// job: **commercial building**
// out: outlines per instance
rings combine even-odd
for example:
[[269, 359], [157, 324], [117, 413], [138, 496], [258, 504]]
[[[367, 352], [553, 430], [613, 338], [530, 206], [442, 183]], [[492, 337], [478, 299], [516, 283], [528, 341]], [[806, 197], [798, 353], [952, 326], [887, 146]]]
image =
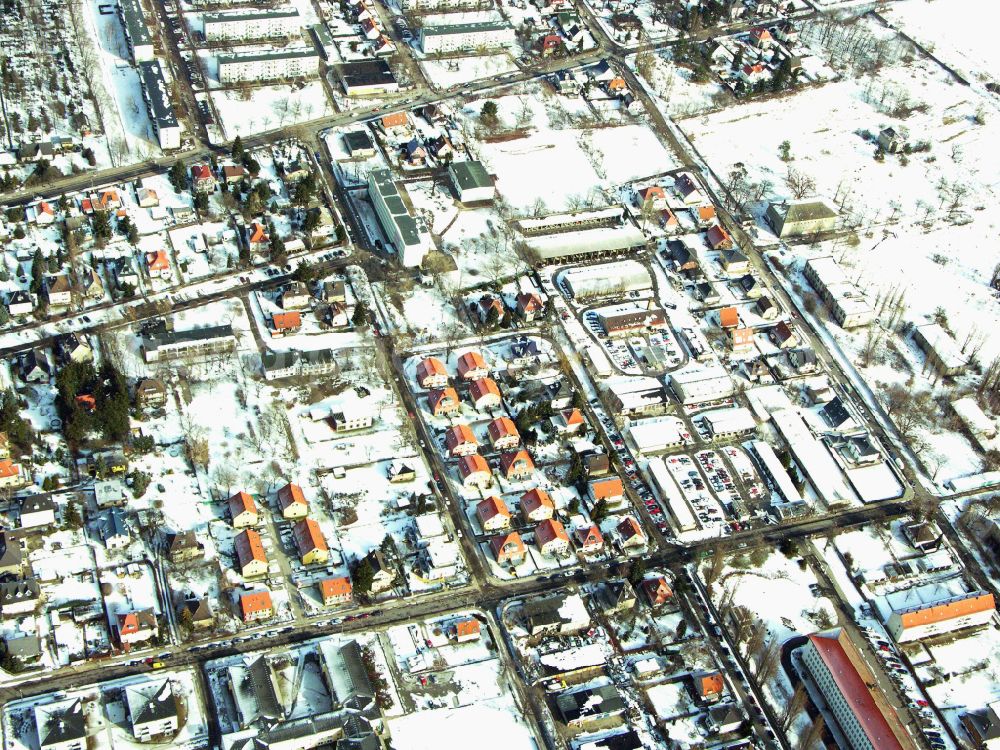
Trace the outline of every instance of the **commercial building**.
[[662, 417], [664, 418], [643, 419], [631, 422], [627, 429], [630, 441], [638, 452], [645, 454], [665, 451], [684, 444], [686, 432], [683, 422], [675, 417]]
[[778, 492], [785, 504], [798, 505], [804, 504], [802, 497], [775, 453], [771, 445], [763, 441], [752, 441], [751, 448], [764, 475], [768, 479], [772, 489]]
[[393, 244], [401, 264], [406, 267], [418, 267], [422, 262], [424, 257], [430, 248], [430, 242], [426, 230], [422, 231], [404, 203], [389, 171], [385, 169], [378, 169], [371, 172], [368, 179], [369, 194], [382, 230]]
[[236, 341], [232, 326], [228, 324], [183, 331], [167, 330], [165, 323], [160, 320], [160, 325], [143, 335], [142, 348], [144, 359], [147, 363], [159, 362], [233, 352], [236, 347]]
[[670, 384], [677, 397], [683, 405], [688, 405], [728, 398], [735, 394], [735, 385], [725, 369], [718, 366], [697, 369], [686, 368], [669, 375]]
[[645, 307], [632, 303], [628, 303], [597, 310], [597, 316], [605, 332], [610, 336], [618, 334], [626, 334], [651, 328], [662, 328], [668, 324], [666, 313], [662, 308], [653, 306]]
[[150, 122], [162, 150], [176, 149], [180, 147], [181, 130], [171, 102], [161, 64], [158, 60], [141, 61], [137, 65], [143, 97]]
[[934, 370], [939, 376], [953, 376], [962, 373], [968, 364], [968, 357], [962, 352], [952, 336], [937, 323], [930, 323], [915, 327], [913, 334], [914, 341], [925, 355], [928, 366]]
[[765, 215], [765, 219], [775, 233], [782, 238], [806, 235], [835, 230], [838, 220], [838, 212], [831, 204], [822, 199], [802, 200], [770, 204]]
[[297, 33], [301, 27], [301, 20], [297, 8], [290, 7], [261, 11], [228, 11], [204, 14], [203, 19], [205, 40], [210, 42], [215, 41], [229, 41], [257, 39], [285, 38]]
[[756, 422], [750, 410], [744, 407], [736, 407], [732, 408], [712, 410], [700, 415], [713, 438], [731, 436], [750, 433], [756, 430]]
[[140, 0], [119, 0], [117, 11], [120, 19], [126, 41], [134, 63], [154, 59], [154, 49], [152, 35], [144, 17]]
[[811, 635], [802, 650], [802, 662], [808, 678], [806, 685], [815, 700], [827, 706], [848, 746], [845, 750], [916, 750], [917, 746], [900, 722], [896, 712], [879, 686], [880, 682], [867, 666], [845, 629], [840, 628]]
[[874, 320], [874, 312], [861, 291], [856, 285], [850, 282], [837, 262], [829, 256], [807, 260], [803, 274], [822, 299], [839, 325], [845, 329], [867, 325]]
[[219, 78], [222, 83], [233, 83], [294, 78], [318, 75], [319, 69], [319, 55], [314, 48], [301, 47], [288, 48], [248, 53], [236, 53], [219, 55], [217, 59], [219, 72]]
[[677, 530], [683, 532], [697, 529], [699, 525], [691, 508], [667, 468], [662, 458], [654, 457], [649, 460], [646, 469], [654, 490], [657, 494], [663, 507], [668, 511]]
[[918, 640], [950, 632], [983, 625], [991, 621], [997, 611], [993, 595], [982, 591], [953, 591], [937, 582], [893, 592], [879, 599], [877, 605], [885, 621], [888, 632], [900, 643]]
[[624, 260], [615, 262], [571, 268], [562, 274], [562, 280], [571, 295], [578, 300], [592, 297], [616, 295], [620, 296], [633, 291], [651, 290], [652, 284], [649, 272], [641, 263], [633, 260]]
[[367, 96], [397, 92], [400, 88], [388, 63], [380, 59], [343, 63], [338, 68], [339, 77], [345, 92], [348, 96]]
[[448, 167], [448, 175], [454, 192], [459, 201], [463, 203], [473, 203], [493, 200], [496, 193], [494, 181], [481, 162], [474, 160], [452, 162]]
[[424, 26], [419, 31], [419, 44], [422, 51], [426, 54], [464, 50], [489, 49], [512, 45], [515, 41], [515, 32], [510, 23], [495, 21], [459, 24]]

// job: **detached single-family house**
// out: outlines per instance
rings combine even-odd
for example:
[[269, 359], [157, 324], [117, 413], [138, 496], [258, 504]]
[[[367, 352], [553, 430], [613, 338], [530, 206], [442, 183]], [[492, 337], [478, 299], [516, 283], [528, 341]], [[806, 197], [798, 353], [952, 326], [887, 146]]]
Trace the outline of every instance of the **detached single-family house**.
[[490, 538], [490, 546], [494, 556], [495, 561], [500, 564], [511, 563], [518, 564], [523, 561], [526, 555], [526, 548], [520, 536], [517, 532], [512, 532], [496, 536]]
[[156, 636], [158, 632], [158, 624], [152, 609], [141, 609], [116, 614], [116, 628], [119, 641], [126, 650], [132, 645], [147, 641]]
[[182, 532], [168, 533], [166, 539], [166, 548], [170, 561], [178, 562], [202, 558], [204, 557], [204, 545], [198, 541], [194, 531], [188, 530]]
[[277, 500], [283, 516], [286, 520], [297, 520], [305, 517], [308, 513], [309, 507], [308, 502], [300, 486], [294, 483], [288, 483], [278, 491]]
[[477, 352], [470, 351], [463, 354], [458, 358], [457, 367], [459, 377], [463, 380], [470, 381], [487, 377], [489, 374], [489, 369], [483, 357]]
[[157, 192], [151, 188], [140, 187], [137, 191], [137, 203], [140, 208], [153, 208], [159, 206], [159, 198]]
[[724, 249], [720, 255], [720, 264], [725, 272], [730, 275], [744, 274], [750, 272], [749, 259], [742, 253], [734, 249]]
[[45, 201], [41, 201], [36, 205], [35, 223], [40, 226], [49, 225], [55, 221], [56, 215], [55, 209], [52, 204]]
[[482, 489], [489, 486], [492, 482], [492, 473], [485, 459], [477, 454], [471, 454], [473, 455], [463, 456], [459, 459], [458, 470], [464, 486], [469, 487], [475, 487]]
[[781, 320], [772, 330], [772, 336], [775, 344], [782, 349], [791, 349], [796, 347], [800, 344], [800, 339], [798, 335], [787, 322]]
[[509, 417], [503, 416], [493, 420], [488, 424], [487, 429], [491, 444], [494, 450], [499, 451], [507, 451], [515, 449], [520, 441], [520, 436], [514, 423]]
[[319, 585], [320, 596], [325, 607], [329, 607], [352, 602], [353, 597], [353, 588], [350, 578], [346, 577], [334, 577], [320, 580]]
[[530, 478], [534, 472], [534, 463], [530, 456], [526, 450], [521, 449], [515, 452], [501, 454], [500, 461], [500, 466], [501, 472], [508, 481], [520, 481]]
[[258, 222], [252, 222], [249, 226], [245, 228], [245, 234], [247, 246], [251, 252], [258, 253], [262, 253], [268, 250], [270, 243], [270, 239], [264, 226]]
[[[197, 629], [211, 628], [215, 623], [215, 618], [208, 597], [191, 597], [184, 601], [179, 608], [178, 615], [182, 619], [188, 619], [192, 628]], [[184, 612], [188, 613], [186, 616]]]
[[564, 527], [557, 519], [547, 519], [539, 524], [535, 530], [535, 541], [539, 550], [543, 555], [556, 556], [564, 555], [569, 550], [570, 542]]
[[440, 359], [433, 357], [427, 357], [418, 364], [416, 372], [417, 381], [421, 387], [426, 389], [435, 388], [442, 388], [447, 386], [449, 379], [447, 369]]
[[34, 307], [30, 293], [23, 290], [18, 290], [11, 293], [7, 301], [8, 314], [12, 317], [19, 317], [32, 314]]
[[731, 237], [720, 224], [710, 226], [706, 234], [706, 239], [710, 247], [715, 250], [730, 249], [733, 245]]
[[245, 578], [252, 578], [266, 575], [268, 568], [268, 559], [260, 536], [254, 529], [246, 528], [236, 535], [234, 544], [239, 572]]
[[368, 553], [364, 559], [367, 560], [373, 572], [373, 576], [371, 590], [377, 593], [391, 588], [396, 579], [396, 571], [389, 565], [381, 551], [378, 549], [374, 549]]
[[240, 596], [239, 603], [241, 617], [244, 623], [251, 623], [271, 618], [274, 613], [272, 601], [269, 590], [263, 590], [263, 591], [250, 593]]
[[280, 300], [281, 307], [286, 310], [301, 310], [309, 307], [312, 299], [307, 286], [304, 283], [295, 281], [291, 283], [282, 294]]
[[15, 463], [8, 459], [0, 461], [0, 488], [7, 489], [12, 489], [24, 486], [29, 483], [29, 477], [20, 464]]
[[[22, 500], [20, 506], [20, 519], [19, 526], [23, 529], [42, 528], [54, 525], [56, 518], [56, 505], [51, 495], [32, 495]], [[9, 457], [9, 450], [6, 456]]]
[[271, 333], [272, 337], [279, 337], [297, 332], [301, 329], [302, 323], [301, 314], [297, 311], [288, 311], [290, 312], [276, 313], [272, 314], [272, 328]]
[[478, 452], [478, 441], [470, 427], [466, 424], [459, 424], [451, 427], [446, 431], [445, 438], [445, 445], [450, 456], [454, 457], [471, 455]]
[[555, 506], [548, 492], [540, 488], [535, 488], [521, 495], [520, 502], [520, 512], [526, 523], [538, 522], [553, 518]]
[[146, 261], [147, 271], [151, 279], [158, 279], [170, 280], [172, 274], [168, 254], [163, 250], [146, 253]]
[[632, 516], [627, 516], [617, 525], [616, 530], [621, 541], [622, 547], [627, 548], [641, 547], [646, 545], [647, 541], [645, 534], [637, 520]]
[[575, 434], [586, 425], [585, 420], [580, 409], [576, 408], [560, 410], [550, 418], [551, 423], [556, 432], [565, 435], [571, 435]]
[[544, 311], [544, 304], [537, 293], [521, 292], [516, 299], [516, 310], [520, 318], [526, 322], [531, 322]]
[[610, 476], [591, 480], [588, 485], [588, 494], [591, 500], [594, 505], [602, 501], [609, 507], [613, 507], [620, 504], [624, 498], [624, 490], [622, 480], [617, 476]]
[[192, 189], [198, 193], [210, 193], [214, 191], [215, 187], [215, 179], [212, 173], [210, 166], [205, 164], [198, 164], [191, 167], [191, 173]]
[[699, 186], [691, 174], [684, 172], [675, 176], [674, 184], [674, 188], [683, 201], [688, 206], [696, 206], [705, 204], [707, 201]]
[[642, 589], [651, 607], [655, 608], [661, 606], [669, 601], [673, 598], [673, 592], [671, 588], [664, 577], [660, 577], [645, 579], [642, 583]]
[[223, 179], [227, 185], [232, 185], [240, 182], [247, 177], [248, 173], [246, 169], [243, 165], [225, 165], [222, 170], [223, 172]]
[[72, 301], [73, 288], [68, 275], [64, 274], [47, 277], [45, 280], [44, 288], [48, 303], [52, 307], [61, 307], [70, 305]]
[[137, 384], [135, 394], [137, 405], [143, 408], [158, 408], [165, 405], [167, 398], [166, 388], [163, 382], [157, 379], [147, 378], [142, 380]]
[[451, 628], [451, 637], [458, 643], [470, 642], [479, 639], [481, 628], [479, 620], [472, 618], [467, 618], [456, 621]]
[[492, 532], [509, 527], [512, 515], [503, 499], [494, 495], [480, 501], [476, 507], [477, 517], [484, 532]]
[[431, 412], [435, 416], [444, 416], [456, 413], [460, 410], [461, 404], [457, 393], [454, 388], [447, 387], [442, 389], [435, 389], [430, 391], [427, 396], [428, 406]]
[[293, 532], [302, 565], [325, 564], [329, 557], [328, 547], [318, 524], [314, 519], [305, 518], [293, 524]]
[[493, 409], [499, 407], [502, 402], [502, 397], [499, 388], [494, 380], [488, 377], [484, 377], [472, 381], [469, 387], [469, 397], [475, 408], [479, 411], [483, 411]]
[[577, 545], [582, 553], [587, 554], [594, 554], [601, 551], [604, 546], [604, 538], [599, 528], [595, 523], [591, 525], [579, 528], [574, 533]]
[[229, 498], [228, 505], [233, 527], [239, 529], [257, 526], [259, 520], [259, 516], [254, 499], [251, 495], [244, 491], [240, 491]]
[[892, 127], [887, 127], [880, 131], [877, 137], [877, 142], [879, 146], [884, 152], [892, 154], [898, 153], [904, 149], [906, 145], [905, 139]]

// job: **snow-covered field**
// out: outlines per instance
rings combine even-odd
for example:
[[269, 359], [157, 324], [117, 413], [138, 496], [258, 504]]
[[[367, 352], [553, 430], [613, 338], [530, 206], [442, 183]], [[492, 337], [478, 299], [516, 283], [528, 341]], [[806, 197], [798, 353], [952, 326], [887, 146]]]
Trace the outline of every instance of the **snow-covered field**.
[[239, 93], [234, 91], [213, 91], [212, 96], [227, 138], [232, 139], [237, 135], [247, 136], [327, 116], [333, 113], [333, 109], [327, 98], [322, 82], [314, 79], [300, 89], [292, 89], [287, 86], [267, 86], [255, 88], [250, 98], [242, 99]]
[[519, 70], [509, 53], [492, 55], [463, 57], [454, 59], [432, 60], [428, 59], [420, 61], [420, 66], [425, 76], [433, 86], [443, 89], [484, 78], [489, 78]]
[[476, 746], [482, 750], [534, 750], [536, 743], [520, 715], [512, 707], [498, 708], [487, 705], [471, 705], [460, 708], [446, 708], [419, 712], [391, 720], [388, 725], [392, 738], [392, 747], [396, 750], [466, 750], [470, 737], [476, 737]]

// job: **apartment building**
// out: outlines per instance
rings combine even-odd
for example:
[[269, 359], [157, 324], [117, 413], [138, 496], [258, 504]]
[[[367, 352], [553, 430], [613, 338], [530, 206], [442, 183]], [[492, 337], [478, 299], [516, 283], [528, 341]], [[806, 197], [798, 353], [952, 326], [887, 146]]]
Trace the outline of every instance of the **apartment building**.
[[425, 26], [420, 29], [419, 42], [421, 50], [426, 54], [464, 50], [487, 49], [509, 46], [515, 42], [514, 28], [505, 22], [488, 21], [460, 24]]
[[270, 10], [256, 11], [227, 11], [206, 14], [203, 18], [205, 40], [209, 42], [218, 41], [233, 41], [255, 39], [271, 39], [288, 37], [298, 33], [301, 28], [301, 19], [297, 9], [290, 7]]
[[134, 64], [143, 61], [152, 60], [154, 56], [154, 49], [152, 35], [144, 17], [140, 0], [119, 0], [117, 10], [127, 44]]
[[223, 54], [218, 56], [219, 79], [223, 83], [237, 83], [249, 81], [261, 81], [313, 76], [318, 74], [320, 57], [314, 48], [289, 48], [259, 52]]
[[227, 353], [235, 350], [236, 342], [232, 326], [227, 324], [224, 325], [181, 331], [167, 330], [164, 324], [144, 334], [142, 344], [143, 357], [147, 363], [173, 360]]
[[421, 231], [416, 221], [403, 202], [389, 170], [379, 169], [370, 173], [368, 182], [369, 194], [382, 230], [395, 248], [401, 264], [407, 267], [418, 267], [431, 246], [426, 230]]
[[172, 106], [161, 64], [158, 60], [139, 62], [137, 66], [144, 100], [148, 116], [161, 148], [165, 150], [180, 148], [181, 129]]
[[845, 329], [868, 325], [874, 320], [875, 315], [863, 292], [849, 280], [836, 260], [828, 256], [808, 260], [803, 271], [804, 275], [826, 305], [839, 325]]

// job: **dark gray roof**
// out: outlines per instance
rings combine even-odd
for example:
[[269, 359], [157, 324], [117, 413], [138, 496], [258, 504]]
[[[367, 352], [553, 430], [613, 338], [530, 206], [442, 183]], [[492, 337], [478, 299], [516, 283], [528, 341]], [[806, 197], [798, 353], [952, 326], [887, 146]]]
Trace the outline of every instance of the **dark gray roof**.
[[346, 704], [359, 699], [366, 702], [376, 695], [363, 662], [360, 645], [355, 639], [340, 648], [338, 655], [338, 660], [342, 668], [343, 678], [350, 686], [350, 695], [338, 696], [342, 704]]
[[381, 59], [368, 60], [344, 63], [339, 66], [339, 75], [346, 89], [353, 87], [392, 85], [396, 80], [388, 63]]
[[126, 35], [131, 41], [132, 47], [152, 45], [152, 36], [142, 11], [140, 0], [119, 0], [118, 10]]
[[170, 101], [167, 86], [160, 63], [154, 60], [139, 62], [137, 65], [144, 98], [148, 106], [150, 116], [158, 128], [175, 127], [179, 124]]
[[284, 48], [261, 52], [221, 54], [217, 56], [218, 65], [237, 63], [255, 62], [259, 61], [307, 58], [319, 58], [318, 54], [314, 48], [296, 47], [298, 48]]
[[37, 580], [31, 578], [5, 582], [0, 582], [0, 606], [35, 600], [40, 596], [40, 588]]
[[13, 637], [5, 639], [5, 647], [8, 654], [13, 657], [20, 659], [34, 659], [40, 657], [41, 653], [41, 641], [37, 636], [27, 635], [25, 636]]
[[130, 717], [133, 725], [159, 721], [178, 716], [177, 705], [169, 679], [160, 683], [132, 685], [126, 688], [126, 694]]
[[28, 513], [43, 512], [49, 510], [55, 511], [56, 505], [51, 496], [47, 494], [41, 495], [32, 495], [22, 500], [20, 510], [22, 514]]
[[259, 657], [248, 666], [248, 671], [254, 695], [256, 699], [258, 709], [261, 715], [269, 719], [282, 719], [284, 715], [274, 686], [270, 667], [264, 657]]
[[215, 326], [178, 331], [167, 331], [165, 325], [156, 328], [144, 336], [144, 346], [156, 348], [171, 344], [231, 337], [234, 335], [231, 323], [219, 326]]
[[344, 134], [344, 140], [349, 152], [374, 149], [374, 145], [372, 140], [368, 133], [363, 130], [356, 130]]
[[7, 568], [20, 567], [23, 563], [23, 558], [21, 548], [17, 539], [5, 533], [0, 533], [0, 568]]
[[819, 200], [791, 201], [784, 210], [784, 223], [790, 223], [812, 221], [829, 218], [835, 218], [838, 214], [827, 202]]
[[585, 689], [570, 693], [562, 693], [556, 697], [556, 706], [564, 722], [569, 722], [588, 717], [600, 717], [620, 712], [625, 709], [625, 705], [616, 688], [612, 684], [590, 689]]
[[489, 21], [476, 22], [455, 24], [422, 26], [421, 30], [421, 34], [425, 36], [450, 35], [501, 30], [510, 28], [510, 24], [505, 22]]
[[291, 7], [270, 10], [252, 11], [243, 10], [241, 11], [226, 11], [214, 13], [206, 13], [203, 17], [204, 24], [213, 23], [223, 23], [235, 21], [272, 19], [297, 17], [300, 14], [296, 8]]
[[35, 707], [38, 736], [42, 747], [86, 738], [86, 721], [81, 700], [77, 699], [68, 705], [51, 708], [44, 706]]
[[419, 235], [416, 222], [407, 210], [400, 197], [390, 172], [386, 169], [380, 169], [371, 171], [369, 178], [369, 186], [374, 187], [399, 230], [401, 236], [405, 244], [410, 245], [419, 244]]

